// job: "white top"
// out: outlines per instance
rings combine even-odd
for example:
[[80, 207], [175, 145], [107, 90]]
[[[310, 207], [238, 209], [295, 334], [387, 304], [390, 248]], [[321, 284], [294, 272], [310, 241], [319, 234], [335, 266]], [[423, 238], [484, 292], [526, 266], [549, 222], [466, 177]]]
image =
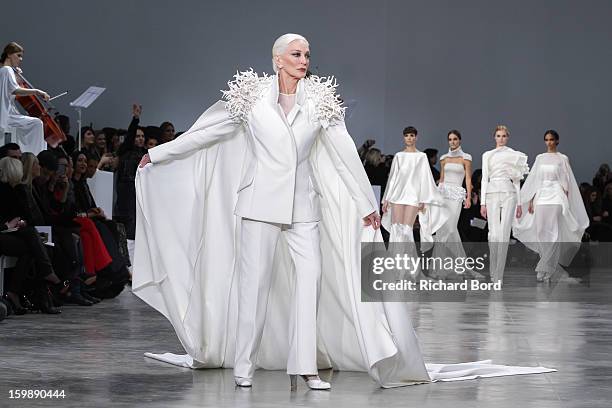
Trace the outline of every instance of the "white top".
[[279, 97], [278, 102], [282, 109], [286, 117], [293, 108], [295, 104], [296, 99], [296, 95], [294, 94], [287, 94], [279, 93]]
[[[559, 234], [557, 242], [562, 244], [560, 251], [561, 256], [559, 261], [560, 265], [568, 265], [579, 246], [583, 233], [589, 225], [589, 219], [576, 181], [567, 156], [561, 153], [544, 153], [537, 156], [532, 169], [521, 189], [522, 204], [526, 205], [532, 199], [534, 200], [535, 212], [547, 210], [536, 206], [544, 204], [553, 204], [562, 206], [562, 213], [558, 220], [559, 226]], [[531, 249], [537, 252], [541, 252], [541, 247], [538, 242], [538, 237], [534, 214], [524, 210], [522, 216], [513, 226], [513, 235]]]
[[569, 175], [562, 155], [558, 153], [544, 153], [539, 155], [537, 160], [538, 166], [539, 177], [541, 181], [540, 187], [534, 198], [534, 205], [554, 204], [563, 205], [565, 201], [566, 192], [568, 191], [569, 181]]
[[15, 96], [13, 93], [19, 86], [16, 79], [15, 74], [12, 68], [8, 66], [4, 66], [0, 68], [0, 129], [6, 129], [8, 126], [8, 119], [10, 114], [19, 114], [15, 106]]
[[[406, 152], [402, 151], [395, 155], [391, 166], [390, 173], [383, 200], [398, 204], [417, 206], [421, 203], [427, 202], [431, 199], [430, 195], [436, 188], [429, 166], [429, 162], [425, 153], [419, 151], [415, 152]], [[426, 188], [429, 183], [431, 188]]]
[[443, 184], [450, 184], [455, 185], [462, 186], [465, 175], [465, 166], [461, 163], [450, 162], [444, 164], [444, 179]]
[[527, 156], [523, 153], [512, 149], [506, 146], [504, 146], [485, 152], [482, 157], [481, 205], [486, 205], [486, 197], [488, 193], [508, 192], [516, 192], [517, 196], [517, 202], [520, 202], [520, 181], [524, 175], [528, 173]]

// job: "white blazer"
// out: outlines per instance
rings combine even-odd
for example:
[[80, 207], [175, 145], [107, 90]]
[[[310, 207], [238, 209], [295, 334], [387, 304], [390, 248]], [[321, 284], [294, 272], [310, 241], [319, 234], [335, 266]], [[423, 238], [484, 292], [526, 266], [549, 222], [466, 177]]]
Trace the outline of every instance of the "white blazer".
[[[230, 90], [224, 93], [225, 101], [219, 101], [203, 114], [189, 130], [174, 141], [157, 146], [148, 152], [153, 163], [180, 158], [194, 151], [230, 137], [242, 128], [246, 133], [249, 149], [244, 163], [236, 162], [236, 170], [242, 172], [235, 215], [261, 221], [285, 224], [296, 222], [315, 221], [319, 219], [319, 193], [316, 180], [311, 169], [311, 148], [318, 138], [328, 151], [343, 182], [356, 204], [360, 214], [364, 217], [377, 210], [376, 199], [352, 139], [346, 129], [342, 115], [333, 114], [334, 110], [341, 112], [334, 90], [335, 85], [323, 82], [317, 77], [299, 80], [295, 106], [286, 118], [278, 103], [278, 76], [262, 77], [250, 72], [235, 75], [237, 79], [230, 83]], [[211, 122], [211, 114], [216, 116]]]

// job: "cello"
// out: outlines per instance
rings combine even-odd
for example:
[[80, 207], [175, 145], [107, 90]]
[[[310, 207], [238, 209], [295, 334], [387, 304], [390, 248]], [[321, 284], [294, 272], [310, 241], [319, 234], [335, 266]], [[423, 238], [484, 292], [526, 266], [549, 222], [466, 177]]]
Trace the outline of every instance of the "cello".
[[[30, 116], [39, 118], [43, 123], [44, 134], [45, 142], [52, 147], [57, 148], [58, 144], [66, 140], [66, 136], [58, 124], [51, 116], [49, 111], [55, 108], [50, 103], [45, 101], [37, 95], [16, 95], [15, 99]], [[20, 87], [28, 89], [35, 89], [23, 75], [20, 69], [13, 68], [18, 83]]]

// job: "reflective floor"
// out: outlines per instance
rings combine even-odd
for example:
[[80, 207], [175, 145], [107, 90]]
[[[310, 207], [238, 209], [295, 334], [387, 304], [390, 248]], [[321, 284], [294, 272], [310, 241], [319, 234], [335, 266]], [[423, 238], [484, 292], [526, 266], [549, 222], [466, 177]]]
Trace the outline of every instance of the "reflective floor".
[[[520, 302], [424, 303], [413, 306], [413, 319], [427, 362], [457, 362], [490, 359], [501, 364], [538, 365], [559, 369], [557, 373], [495, 378], [413, 386], [387, 390], [379, 389], [366, 373], [348, 372], [320, 372], [334, 384], [331, 392], [307, 391], [301, 382], [297, 392], [290, 392], [288, 376], [278, 371], [257, 371], [253, 389], [235, 389], [231, 370], [192, 370], [179, 368], [145, 358], [142, 352], [182, 352], [181, 347], [166, 320], [126, 290], [117, 298], [92, 307], [66, 306], [60, 316], [37, 315], [12, 316], [0, 323], [0, 407], [24, 406], [112, 407], [284, 407], [288, 406], [381, 407], [500, 407], [523, 408], [570, 407], [612, 407], [612, 306], [583, 301], [571, 303], [524, 303]], [[57, 399], [10, 399], [10, 390], [65, 390], [65, 397]]]

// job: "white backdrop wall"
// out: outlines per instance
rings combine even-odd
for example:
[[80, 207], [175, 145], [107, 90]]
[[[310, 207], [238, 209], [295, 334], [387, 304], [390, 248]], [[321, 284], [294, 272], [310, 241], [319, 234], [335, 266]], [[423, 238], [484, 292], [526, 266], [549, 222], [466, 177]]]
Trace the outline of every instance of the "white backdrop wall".
[[24, 5], [12, 2], [3, 5], [3, 23], [0, 27], [0, 42], [19, 41], [26, 49], [23, 69], [30, 82], [54, 95], [68, 89], [71, 95], [55, 103], [61, 112], [71, 117], [76, 134], [76, 117], [67, 104], [91, 84], [108, 89], [85, 114], [85, 122], [99, 126], [128, 127], [132, 102], [143, 104], [142, 124], [158, 124], [169, 119], [178, 130], [185, 130], [209, 104], [220, 98], [220, 91], [238, 68], [271, 72], [270, 51], [274, 38], [286, 32], [303, 33], [311, 42], [313, 72], [323, 75], [334, 74], [340, 81], [340, 93], [349, 105], [348, 127], [358, 144], [371, 137], [386, 154], [402, 149], [401, 129], [410, 124], [419, 128], [419, 147], [446, 150], [446, 132], [453, 127], [462, 130], [465, 150], [473, 154], [478, 168], [482, 152], [492, 148], [492, 127], [501, 122], [511, 127], [511, 145], [529, 154], [531, 158], [543, 150], [543, 131], [553, 127], [561, 133], [560, 149], [569, 155], [580, 181], [589, 181], [600, 163], [609, 161], [612, 150], [607, 133], [611, 107], [612, 28], [608, 20], [612, 13], [612, 2], [604, 0], [582, 2], [566, 0], [514, 1], [373, 1], [355, 0], [294, 2], [273, 0], [257, 2], [248, 1], [146, 0], [119, 1], [33, 0]]

